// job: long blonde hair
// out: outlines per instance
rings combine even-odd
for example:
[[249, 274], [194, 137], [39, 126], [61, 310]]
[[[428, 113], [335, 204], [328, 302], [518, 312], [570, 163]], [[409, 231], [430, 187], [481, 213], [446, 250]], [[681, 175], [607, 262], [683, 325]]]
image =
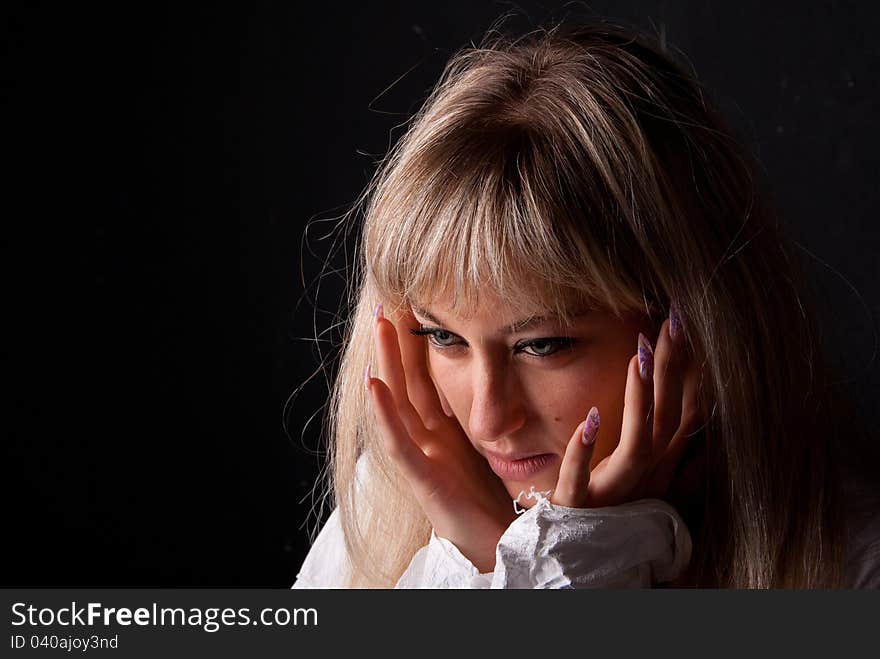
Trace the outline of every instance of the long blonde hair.
[[[392, 587], [430, 534], [429, 522], [383, 450], [362, 383], [363, 370], [372, 358], [370, 322], [379, 300], [391, 309], [442, 290], [454, 293], [456, 309], [468, 314], [484, 289], [532, 308], [547, 308], [563, 316], [574, 298], [620, 314], [639, 310], [660, 322], [674, 299], [682, 312], [692, 350], [703, 360], [706, 376], [701, 395], [708, 414], [699, 449], [705, 452], [705, 482], [696, 505], [702, 512], [694, 535], [693, 585], [730, 587], [810, 587], [839, 585], [842, 577], [843, 528], [832, 451], [836, 436], [826, 371], [800, 272], [755, 161], [737, 143], [699, 85], [648, 36], [605, 24], [541, 28], [516, 39], [491, 29], [481, 44], [457, 51], [405, 134], [389, 152], [351, 214], [363, 208], [363, 230], [350, 283], [352, 317], [345, 330], [344, 351], [330, 401], [328, 491], [338, 508], [353, 569], [351, 586]], [[370, 476], [356, 488], [356, 463], [364, 455]]]

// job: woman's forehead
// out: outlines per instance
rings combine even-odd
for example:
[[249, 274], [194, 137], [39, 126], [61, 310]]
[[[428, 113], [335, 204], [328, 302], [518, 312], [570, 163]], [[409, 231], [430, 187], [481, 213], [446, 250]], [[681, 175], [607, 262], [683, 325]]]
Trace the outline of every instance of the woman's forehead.
[[559, 314], [546, 310], [539, 313], [524, 313], [520, 310], [490, 308], [482, 309], [477, 313], [464, 317], [450, 312], [444, 313], [415, 304], [411, 304], [414, 315], [440, 326], [448, 326], [475, 320], [492, 328], [489, 332], [498, 335], [509, 335], [526, 331], [531, 328], [554, 323], [560, 323], [576, 320], [590, 315], [594, 310], [588, 309], [572, 310], [566, 318]]
[[456, 306], [452, 297], [444, 296], [433, 296], [429, 299], [425, 298], [417, 298], [408, 302], [414, 314], [438, 324], [447, 320], [466, 321], [481, 319], [494, 324], [511, 328], [515, 331], [537, 323], [563, 319], [574, 319], [597, 311], [596, 306], [582, 301], [562, 300], [555, 304], [548, 300], [507, 299], [494, 293], [460, 301]]

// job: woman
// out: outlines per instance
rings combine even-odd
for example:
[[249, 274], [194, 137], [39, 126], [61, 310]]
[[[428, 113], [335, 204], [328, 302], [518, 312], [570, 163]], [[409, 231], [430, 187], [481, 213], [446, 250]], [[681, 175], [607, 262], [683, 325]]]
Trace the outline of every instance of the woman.
[[847, 495], [841, 473], [842, 442], [851, 442], [857, 429], [830, 384], [795, 262], [752, 162], [733, 140], [697, 84], [648, 39], [619, 28], [583, 25], [538, 31], [516, 40], [497, 35], [454, 56], [431, 95], [368, 188], [356, 304], [332, 401], [329, 490], [337, 504], [294, 584], [300, 587], [556, 587], [658, 585], [729, 587], [801, 587], [878, 586], [880, 544], [874, 505]]

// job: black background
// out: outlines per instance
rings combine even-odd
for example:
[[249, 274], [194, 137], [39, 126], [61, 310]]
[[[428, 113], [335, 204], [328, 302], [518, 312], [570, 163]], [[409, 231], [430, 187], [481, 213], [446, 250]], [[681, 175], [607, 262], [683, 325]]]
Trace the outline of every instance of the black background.
[[[407, 117], [415, 111], [454, 50], [476, 40], [505, 11], [515, 12], [509, 24], [522, 31], [550, 18], [603, 15], [663, 35], [670, 50], [689, 61], [745, 143], [758, 154], [821, 292], [826, 342], [866, 411], [877, 408], [878, 227], [878, 10], [873, 3], [662, 2], [518, 3], [428, 2], [223, 4], [198, 8], [188, 3], [4, 4], [2, 22], [4, 357], [5, 587], [290, 586], [305, 554], [323, 411], [341, 330], [337, 325], [347, 238], [335, 219], [355, 200]], [[284, 431], [285, 402], [293, 396]]]

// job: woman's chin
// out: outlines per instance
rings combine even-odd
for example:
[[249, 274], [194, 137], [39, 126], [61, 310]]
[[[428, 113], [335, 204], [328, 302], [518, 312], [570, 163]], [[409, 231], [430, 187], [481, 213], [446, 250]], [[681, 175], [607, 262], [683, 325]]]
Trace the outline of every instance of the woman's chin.
[[520, 509], [527, 509], [533, 507], [541, 497], [550, 497], [555, 486], [555, 480], [552, 485], [548, 479], [532, 479], [521, 481], [509, 481], [505, 483], [506, 488], [512, 499], [516, 502]]

